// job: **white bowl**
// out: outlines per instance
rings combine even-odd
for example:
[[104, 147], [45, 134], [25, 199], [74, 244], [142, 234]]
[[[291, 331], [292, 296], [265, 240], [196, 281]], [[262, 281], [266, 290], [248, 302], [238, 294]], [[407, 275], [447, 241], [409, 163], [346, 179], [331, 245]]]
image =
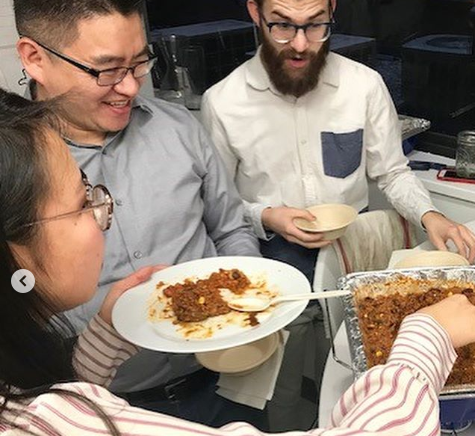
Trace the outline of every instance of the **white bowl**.
[[343, 204], [323, 204], [321, 205], [317, 205], [307, 208], [317, 219], [312, 222], [299, 218], [294, 219], [294, 224], [300, 229], [304, 231], [316, 233], [324, 233], [324, 240], [334, 240], [340, 238], [345, 233], [347, 226], [353, 222], [357, 217], [358, 213], [353, 207]]
[[195, 355], [199, 363], [203, 366], [213, 371], [237, 376], [244, 375], [254, 370], [269, 359], [276, 350], [279, 343], [280, 335], [278, 331], [268, 336], [257, 341], [249, 343], [244, 345], [217, 351], [195, 353]]
[[398, 269], [422, 267], [466, 266], [470, 265], [467, 259], [456, 253], [445, 251], [419, 251], [402, 259], [393, 266], [394, 269]]

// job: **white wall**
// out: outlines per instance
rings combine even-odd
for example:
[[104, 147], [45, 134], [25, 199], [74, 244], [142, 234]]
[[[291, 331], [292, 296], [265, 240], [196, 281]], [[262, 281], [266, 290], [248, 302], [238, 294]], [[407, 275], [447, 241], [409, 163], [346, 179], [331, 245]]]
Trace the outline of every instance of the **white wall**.
[[16, 31], [13, 12], [12, 0], [0, 0], [0, 86], [19, 93], [23, 93], [22, 89], [17, 82], [22, 77], [20, 61], [16, 53], [15, 44], [18, 38], [18, 35]]

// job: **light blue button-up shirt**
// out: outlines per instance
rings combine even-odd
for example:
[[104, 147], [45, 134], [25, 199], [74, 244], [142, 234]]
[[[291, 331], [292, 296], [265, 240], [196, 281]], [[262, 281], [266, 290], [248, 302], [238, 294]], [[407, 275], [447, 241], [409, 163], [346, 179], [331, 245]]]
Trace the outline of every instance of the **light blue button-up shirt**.
[[[220, 255], [237, 255], [260, 256], [257, 239], [249, 225], [245, 223], [242, 202], [218, 155], [199, 122], [183, 107], [159, 100], [137, 97], [133, 108], [129, 125], [122, 131], [108, 135], [103, 146], [81, 145], [68, 141], [72, 153], [92, 184], [102, 183], [108, 187], [115, 201], [114, 217], [111, 229], [106, 232], [106, 253], [98, 292], [92, 301], [68, 313], [68, 317], [78, 329], [82, 329], [98, 310], [112, 283], [147, 265], [180, 263], [189, 260]], [[144, 351], [122, 366], [112, 386], [114, 391], [135, 391], [163, 383], [170, 379], [196, 370], [198, 366], [193, 357]]]

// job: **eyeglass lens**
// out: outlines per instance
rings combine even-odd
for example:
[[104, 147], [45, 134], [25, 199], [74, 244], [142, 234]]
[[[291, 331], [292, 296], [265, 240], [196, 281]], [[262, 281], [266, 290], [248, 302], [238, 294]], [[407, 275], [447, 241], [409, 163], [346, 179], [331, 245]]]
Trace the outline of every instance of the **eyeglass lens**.
[[[114, 85], [120, 83], [124, 79], [128, 72], [129, 68], [124, 67], [122, 68], [116, 68], [108, 70], [101, 71], [97, 79], [99, 85], [104, 86]], [[143, 77], [149, 73], [152, 69], [156, 59], [152, 59], [147, 62], [140, 63], [133, 67], [132, 70], [133, 75], [135, 78], [139, 78]]]
[[103, 231], [109, 229], [111, 210], [110, 203], [110, 199], [106, 191], [100, 186], [93, 187], [91, 198], [91, 206], [96, 206], [92, 209], [93, 211], [94, 217], [99, 226]]
[[[294, 39], [297, 33], [297, 29], [293, 26], [286, 23], [278, 23], [272, 27], [271, 32], [272, 37], [278, 42], [286, 43]], [[329, 36], [330, 30], [330, 26], [326, 24], [318, 24], [307, 27], [305, 31], [305, 35], [310, 42], [323, 42]]]

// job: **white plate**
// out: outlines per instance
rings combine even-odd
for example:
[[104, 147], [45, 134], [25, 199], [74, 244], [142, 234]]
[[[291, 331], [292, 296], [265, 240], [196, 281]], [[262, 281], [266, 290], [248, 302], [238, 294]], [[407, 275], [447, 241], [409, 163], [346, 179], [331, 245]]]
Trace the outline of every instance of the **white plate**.
[[393, 269], [399, 269], [421, 267], [454, 266], [469, 266], [469, 261], [459, 254], [446, 251], [426, 251], [420, 250], [402, 259], [394, 265]]
[[255, 369], [268, 360], [274, 353], [278, 347], [280, 336], [277, 331], [271, 335], [254, 342], [236, 347], [215, 351], [199, 353], [195, 355], [199, 363], [203, 366], [213, 371], [228, 374], [241, 375]]
[[149, 281], [130, 290], [121, 296], [114, 307], [112, 317], [113, 324], [119, 334], [129, 341], [141, 347], [157, 351], [179, 353], [190, 353], [219, 350], [246, 344], [265, 337], [281, 329], [298, 317], [307, 305], [307, 301], [290, 302], [277, 305], [267, 318], [263, 319], [260, 324], [254, 327], [244, 328], [234, 325], [227, 326], [208, 339], [185, 339], [177, 330], [170, 320], [165, 320], [158, 323], [151, 323], [148, 319], [148, 304], [158, 282], [176, 283], [190, 277], [204, 278], [221, 268], [226, 269], [237, 268], [250, 277], [265, 277], [269, 288], [275, 288], [282, 295], [288, 295], [311, 292], [311, 287], [305, 276], [295, 268], [287, 264], [269, 259], [249, 257], [217, 257], [192, 261], [177, 265], [155, 273]]

